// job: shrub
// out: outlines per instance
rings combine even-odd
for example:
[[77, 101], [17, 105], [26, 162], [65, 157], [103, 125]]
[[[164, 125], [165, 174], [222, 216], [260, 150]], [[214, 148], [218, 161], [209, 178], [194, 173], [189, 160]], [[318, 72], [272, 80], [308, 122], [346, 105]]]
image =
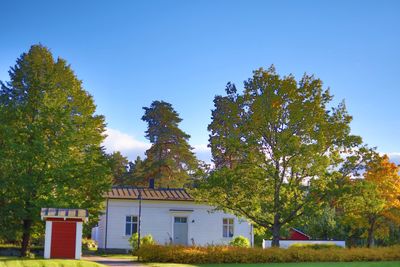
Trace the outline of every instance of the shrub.
[[[131, 246], [132, 250], [133, 254], [134, 253], [137, 251], [138, 247], [138, 233], [134, 233], [129, 239], [129, 242]], [[153, 238], [150, 234], [147, 235], [143, 237], [142, 237], [140, 242], [141, 246], [144, 246], [155, 245], [156, 243]]]
[[291, 244], [289, 248], [302, 248], [319, 249], [323, 249], [338, 248], [342, 248], [342, 247], [337, 245], [333, 243], [317, 244], [312, 244], [300, 243]]
[[138, 248], [138, 233], [134, 233], [134, 235], [133, 233], [129, 239], [129, 242], [132, 249], [132, 251], [136, 251]]
[[250, 247], [250, 243], [248, 239], [242, 236], [236, 236], [230, 241], [229, 245], [236, 247], [248, 248]]
[[94, 240], [86, 238], [83, 239], [82, 240], [82, 250], [88, 251], [90, 251], [88, 250], [93, 251], [97, 250], [97, 242]]
[[141, 260], [145, 262], [160, 262], [192, 264], [209, 264], [232, 263], [259, 263], [282, 262], [326, 262], [349, 261], [391, 261], [400, 260], [400, 246], [370, 249], [366, 248], [338, 249], [333, 248], [319, 249], [311, 249], [306, 247], [286, 249], [272, 248], [265, 249], [257, 248], [246, 248], [227, 246], [220, 246], [198, 247], [148, 245], [140, 248], [137, 253]]
[[148, 234], [150, 235], [147, 235], [142, 238], [141, 239], [141, 245], [145, 246], [148, 245], [155, 245], [156, 243], [153, 238], [152, 235]]

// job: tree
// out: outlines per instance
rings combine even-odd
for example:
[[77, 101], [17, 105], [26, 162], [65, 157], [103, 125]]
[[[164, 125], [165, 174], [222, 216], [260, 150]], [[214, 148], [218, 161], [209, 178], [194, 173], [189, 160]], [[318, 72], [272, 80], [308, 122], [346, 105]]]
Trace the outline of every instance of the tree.
[[[41, 45], [33, 45], [27, 53], [23, 53], [9, 72], [10, 82], [1, 82], [0, 97], [0, 170], [1, 198], [8, 201], [0, 207], [0, 217], [12, 215], [22, 233], [21, 255], [25, 256], [29, 248], [33, 228], [40, 223], [40, 207], [78, 207], [88, 209], [92, 219], [97, 218], [103, 202], [102, 193], [110, 189], [110, 173], [101, 144], [104, 138], [103, 133], [105, 128], [104, 117], [95, 114], [96, 107], [92, 97], [83, 89], [81, 84], [66, 61], [60, 58], [54, 59], [49, 49]], [[0, 228], [5, 232], [8, 226], [2, 224]]]
[[127, 184], [137, 186], [148, 186], [148, 182], [145, 177], [145, 164], [144, 160], [142, 160], [140, 156], [137, 156], [137, 157], [134, 162], [129, 162], [128, 178], [127, 183]]
[[113, 178], [113, 184], [116, 185], [125, 185], [128, 178], [128, 167], [129, 163], [128, 159], [124, 156], [118, 151], [107, 155], [107, 157], [111, 170]]
[[185, 185], [190, 177], [190, 173], [195, 171], [197, 167], [197, 160], [194, 154], [191, 150], [193, 149], [188, 142], [190, 136], [180, 129], [178, 125], [182, 120], [177, 112], [173, 108], [171, 104], [163, 101], [154, 101], [150, 107], [144, 107], [145, 113], [142, 120], [148, 123], [148, 128], [145, 135], [152, 145], [146, 152], [145, 169], [145, 179], [154, 178], [157, 185], [163, 187], [181, 187]]
[[225, 90], [227, 95], [225, 96], [215, 96], [214, 103], [215, 108], [212, 112], [212, 122], [209, 124], [208, 129], [210, 133], [209, 141], [214, 162], [215, 168], [227, 167], [232, 169], [242, 158], [240, 143], [237, 142], [241, 136], [240, 128], [241, 122], [241, 113], [242, 104], [238, 95], [237, 90], [234, 84], [228, 83]]
[[395, 164], [389, 161], [388, 157], [385, 155], [369, 163], [363, 179], [355, 179], [349, 185], [348, 193], [343, 196], [342, 201], [345, 211], [347, 224], [354, 230], [363, 229], [363, 236], [367, 237], [367, 247], [374, 247], [375, 236], [386, 237], [389, 235], [390, 226], [393, 224], [400, 226], [400, 184], [399, 167]]
[[[244, 83], [244, 92], [234, 97], [228, 92], [228, 97], [216, 97], [213, 121], [210, 125], [210, 143], [214, 160], [219, 161], [221, 152], [240, 151], [239, 160], [233, 168], [219, 166], [200, 185], [197, 196], [200, 200], [207, 200], [218, 208], [229, 210], [240, 216], [244, 216], [258, 225], [266, 228], [272, 232], [272, 246], [278, 246], [282, 227], [290, 223], [309, 209], [318, 208], [325, 198], [325, 190], [355, 170], [361, 162], [359, 156], [353, 152], [360, 151], [361, 138], [350, 134], [350, 126], [351, 116], [347, 113], [344, 103], [329, 109], [333, 98], [328, 91], [323, 89], [321, 80], [305, 74], [298, 83], [292, 75], [281, 78], [272, 67], [267, 70], [261, 69], [254, 71], [253, 76]], [[233, 114], [226, 112], [215, 114], [221, 107], [221, 99], [227, 99], [229, 105], [236, 104]], [[227, 134], [232, 125], [235, 133], [231, 135]]]

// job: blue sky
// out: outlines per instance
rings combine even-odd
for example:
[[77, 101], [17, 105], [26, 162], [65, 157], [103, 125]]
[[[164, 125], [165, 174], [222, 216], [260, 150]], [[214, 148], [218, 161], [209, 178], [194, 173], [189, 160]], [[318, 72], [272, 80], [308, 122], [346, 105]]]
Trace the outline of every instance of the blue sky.
[[304, 72], [312, 73], [321, 78], [334, 95], [336, 102], [345, 99], [349, 112], [354, 118], [352, 125], [353, 133], [361, 135], [367, 144], [378, 147], [379, 151], [391, 154], [392, 159], [400, 159], [400, 125], [398, 102], [400, 98], [400, 1], [210, 1], [39, 1], [1, 1], [0, 7], [0, 80], [8, 80], [7, 72], [18, 56], [33, 44], [40, 43], [49, 47], [55, 55], [66, 59], [83, 82], [84, 86], [94, 97], [100, 113], [106, 116], [109, 137], [105, 144], [109, 150], [118, 149], [131, 158], [145, 150], [148, 145], [144, 135], [146, 124], [140, 120], [143, 113], [142, 106], [149, 106], [152, 101], [161, 99], [172, 103], [183, 119], [181, 127], [192, 136], [190, 141], [201, 159], [209, 160], [209, 153], [206, 148], [208, 137], [207, 128], [215, 94], [223, 94], [225, 85], [229, 81], [235, 82], [241, 89], [244, 80], [250, 77], [254, 69], [274, 64], [281, 75], [292, 73], [299, 79]]

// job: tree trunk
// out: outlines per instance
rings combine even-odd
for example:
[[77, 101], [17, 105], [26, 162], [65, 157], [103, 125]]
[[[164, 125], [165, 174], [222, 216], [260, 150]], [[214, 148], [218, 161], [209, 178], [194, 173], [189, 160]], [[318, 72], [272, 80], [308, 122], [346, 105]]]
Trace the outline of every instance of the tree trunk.
[[30, 247], [31, 230], [32, 226], [32, 220], [26, 219], [28, 220], [23, 220], [23, 231], [21, 249], [21, 257], [26, 257], [28, 254]]
[[370, 228], [368, 230], [367, 247], [370, 248], [374, 247], [374, 240], [375, 224], [375, 220], [373, 219], [371, 220], [370, 221]]
[[279, 247], [280, 245], [279, 241], [280, 239], [280, 233], [281, 225], [279, 221], [279, 217], [281, 217], [277, 214], [275, 214], [274, 217], [274, 223], [272, 229], [272, 241], [271, 246], [274, 247]]

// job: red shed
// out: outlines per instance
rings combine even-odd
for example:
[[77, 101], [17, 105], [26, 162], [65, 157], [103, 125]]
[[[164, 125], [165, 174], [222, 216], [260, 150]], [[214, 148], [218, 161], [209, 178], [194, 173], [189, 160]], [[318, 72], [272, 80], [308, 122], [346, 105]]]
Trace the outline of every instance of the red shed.
[[70, 209], [48, 208], [42, 208], [41, 213], [41, 218], [46, 221], [45, 245], [44, 252], [44, 258], [57, 258], [76, 259], [80, 259], [81, 255], [82, 225], [82, 223], [87, 221], [88, 217], [88, 214], [87, 210], [81, 209]]
[[312, 238], [299, 230], [294, 228], [291, 228], [289, 232], [289, 235], [288, 240], [309, 240]]

